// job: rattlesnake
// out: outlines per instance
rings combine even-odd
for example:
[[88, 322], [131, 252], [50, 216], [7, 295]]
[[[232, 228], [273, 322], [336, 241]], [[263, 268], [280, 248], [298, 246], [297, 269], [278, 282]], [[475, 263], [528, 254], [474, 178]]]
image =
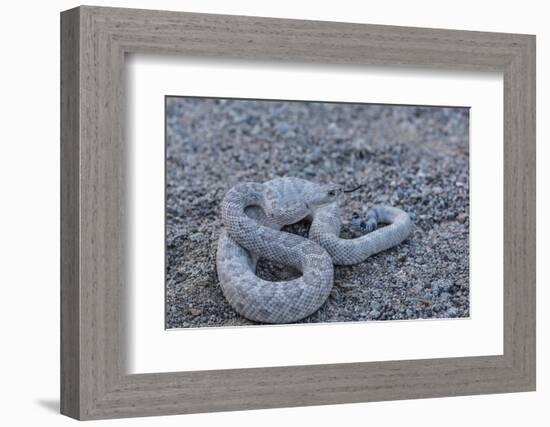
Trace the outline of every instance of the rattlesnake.
[[[315, 312], [327, 300], [333, 285], [333, 264], [350, 265], [361, 262], [370, 256], [398, 244], [409, 236], [411, 224], [408, 214], [397, 208], [386, 206], [376, 206], [369, 211], [371, 225], [375, 228], [377, 222], [390, 224], [355, 239], [340, 239], [341, 217], [337, 202], [344, 189], [334, 184], [321, 185], [297, 178], [285, 177], [271, 180], [265, 183], [241, 183], [229, 190], [221, 203], [222, 220], [224, 225], [218, 244], [216, 264], [219, 281], [226, 299], [237, 312], [250, 320], [267, 323], [288, 323], [300, 320]], [[298, 269], [303, 276], [287, 281], [273, 282], [264, 280], [256, 275], [256, 265], [259, 257]], [[311, 219], [309, 239], [282, 231], [283, 226], [293, 224], [303, 219]]]

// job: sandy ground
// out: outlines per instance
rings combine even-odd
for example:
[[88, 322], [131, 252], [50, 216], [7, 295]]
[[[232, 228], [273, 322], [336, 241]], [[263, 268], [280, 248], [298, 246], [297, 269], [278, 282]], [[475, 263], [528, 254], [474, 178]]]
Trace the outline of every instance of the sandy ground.
[[[174, 97], [167, 100], [167, 158], [166, 253], [167, 257], [166, 298], [166, 327], [171, 328], [210, 326], [248, 325], [253, 323], [237, 314], [226, 301], [217, 282], [215, 267], [215, 249], [221, 226], [219, 203], [226, 191], [238, 182], [249, 181], [263, 182], [278, 176], [295, 176], [322, 183], [331, 181], [351, 187], [362, 182], [363, 187], [343, 200], [344, 225], [343, 236], [352, 237], [362, 234], [358, 221], [351, 221], [354, 213], [363, 216], [370, 204], [385, 203], [400, 207], [409, 213], [414, 225], [411, 237], [398, 246], [351, 267], [335, 267], [335, 281], [332, 293], [321, 309], [301, 322], [322, 322], [465, 317], [469, 316], [469, 115], [466, 108], [422, 107], [207, 99]], [[258, 274], [266, 279], [281, 280], [293, 275], [283, 267], [260, 261]], [[307, 235], [307, 224], [301, 223], [288, 229], [292, 232]]]

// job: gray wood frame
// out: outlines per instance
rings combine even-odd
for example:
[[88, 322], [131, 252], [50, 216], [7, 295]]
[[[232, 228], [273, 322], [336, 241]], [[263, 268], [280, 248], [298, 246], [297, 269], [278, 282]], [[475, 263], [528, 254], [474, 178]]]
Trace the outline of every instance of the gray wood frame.
[[[233, 16], [93, 7], [84, 6], [61, 13], [61, 413], [79, 419], [94, 419], [312, 405], [535, 390], [535, 37], [530, 35], [492, 33]], [[126, 230], [125, 219], [124, 56], [131, 52], [167, 53], [191, 56], [253, 59], [357, 65], [374, 64], [444, 68], [454, 70], [488, 70], [504, 72], [504, 355], [495, 356], [204, 371], [127, 375], [125, 368], [125, 335]]]

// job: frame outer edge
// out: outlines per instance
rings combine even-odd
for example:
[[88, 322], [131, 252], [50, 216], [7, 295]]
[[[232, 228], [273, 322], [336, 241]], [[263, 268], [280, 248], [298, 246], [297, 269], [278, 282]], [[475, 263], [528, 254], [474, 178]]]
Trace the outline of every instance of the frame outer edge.
[[80, 161], [79, 157], [80, 137], [80, 10], [76, 8], [62, 12], [60, 16], [61, 26], [60, 40], [61, 52], [60, 75], [61, 79], [60, 90], [60, 116], [61, 120], [60, 137], [60, 158], [61, 172], [60, 176], [61, 196], [60, 217], [61, 243], [60, 273], [61, 281], [60, 304], [61, 317], [60, 328], [60, 413], [79, 420], [81, 414], [80, 359], [80, 246], [79, 230], [80, 226], [79, 197]]
[[[253, 373], [224, 372], [194, 373], [187, 375], [155, 375], [120, 377], [123, 361], [118, 343], [120, 314], [113, 312], [122, 296], [115, 273], [120, 266], [110, 255], [121, 249], [103, 245], [117, 240], [106, 231], [116, 231], [122, 212], [117, 210], [116, 197], [92, 197], [112, 181], [121, 182], [123, 177], [114, 171], [112, 162], [120, 159], [120, 147], [111, 147], [121, 136], [117, 124], [107, 128], [97, 125], [110, 122], [110, 113], [121, 113], [110, 89], [120, 90], [120, 69], [112, 68], [123, 49], [108, 51], [121, 41], [117, 37], [123, 35], [126, 42], [138, 36], [137, 47], [168, 52], [193, 52], [187, 47], [163, 48], [186, 26], [196, 26], [199, 43], [189, 41], [195, 48], [200, 47], [208, 53], [217, 40], [202, 41], [205, 28], [221, 18], [225, 26], [230, 19], [269, 27], [279, 22], [294, 26], [298, 21], [265, 18], [211, 15], [82, 6], [62, 13], [61, 122], [62, 251], [61, 282], [61, 389], [62, 413], [77, 419], [94, 419], [291, 406], [298, 406], [441, 396], [426, 384], [411, 380], [406, 391], [392, 384], [396, 371], [381, 363], [383, 377], [366, 375], [363, 379], [377, 382], [366, 390], [363, 384], [342, 384], [329, 376], [317, 390], [304, 387], [305, 396], [291, 403], [269, 396], [273, 393], [263, 390], [264, 378], [249, 378]], [[418, 29], [401, 27], [401, 31], [430, 38], [429, 45], [458, 43], [467, 35], [473, 45], [492, 55], [487, 59], [471, 59], [474, 52], [459, 51], [453, 59], [467, 68], [475, 68], [478, 60], [482, 69], [506, 69], [510, 72], [509, 87], [512, 95], [506, 109], [518, 115], [510, 120], [511, 157], [505, 165], [511, 167], [510, 195], [518, 198], [510, 211], [512, 217], [523, 216], [524, 225], [511, 224], [512, 252], [526, 258], [513, 260], [510, 266], [514, 280], [509, 292], [508, 327], [514, 332], [505, 335], [505, 360], [499, 357], [489, 358], [469, 375], [473, 380], [466, 383], [460, 381], [468, 379], [454, 368], [442, 372], [460, 380], [452, 388], [441, 386], [444, 396], [534, 390], [535, 364], [534, 308], [535, 294], [534, 224], [535, 94], [535, 52], [533, 36]], [[370, 26], [342, 24], [362, 40], [368, 35], [361, 30]], [[412, 62], [423, 64], [432, 62], [440, 50], [428, 50], [427, 54]], [[313, 31], [337, 29], [333, 24], [310, 22]], [[276, 55], [293, 59], [297, 51], [292, 49]], [[110, 259], [110, 271], [93, 264]], [[400, 27], [375, 28], [377, 32], [398, 31]], [[323, 53], [337, 52], [333, 47], [322, 45]], [[353, 45], [341, 58], [358, 51]], [[212, 394], [211, 386], [220, 384], [219, 393]], [[160, 34], [152, 32], [152, 24], [159, 24]], [[115, 290], [105, 288], [105, 283], [116, 283]], [[157, 41], [150, 47], [146, 37], [154, 37]], [[191, 390], [183, 388], [182, 383], [191, 381]], [[251, 396], [250, 385], [261, 395]], [[404, 42], [392, 41], [398, 49]], [[435, 361], [448, 369], [447, 362]], [[116, 153], [114, 160], [104, 154]], [[315, 373], [316, 368], [308, 368], [307, 372]], [[320, 40], [329, 36], [319, 33]]]
[[529, 284], [531, 293], [528, 304], [532, 309], [529, 319], [528, 329], [530, 332], [528, 345], [531, 349], [531, 353], [528, 359], [527, 369], [530, 388], [533, 392], [537, 390], [536, 367], [537, 352], [536, 315], [536, 272], [537, 256], [536, 241], [537, 237], [536, 230], [536, 202], [536, 103], [536, 35], [529, 36], [530, 42], [528, 46], [529, 59], [528, 62], [529, 66], [527, 74], [528, 82], [528, 99], [527, 103], [529, 110], [528, 119], [528, 129], [529, 133], [528, 138], [531, 147], [530, 162], [531, 164], [530, 175], [532, 191], [530, 204], [528, 208], [532, 213], [532, 218], [529, 231], [532, 237], [531, 247], [532, 265], [531, 272], [532, 276]]
[[520, 165], [520, 179], [522, 183], [522, 190], [524, 201], [523, 211], [525, 215], [525, 228], [522, 233], [525, 240], [524, 263], [525, 274], [524, 293], [521, 297], [525, 308], [520, 315], [524, 325], [523, 335], [525, 348], [518, 347], [517, 351], [523, 351], [524, 361], [523, 370], [527, 390], [536, 391], [536, 36], [526, 36], [526, 44], [521, 56], [522, 68], [518, 76], [519, 84], [524, 87], [523, 101], [520, 105], [523, 121], [520, 131], [522, 136], [519, 142], [523, 156]]

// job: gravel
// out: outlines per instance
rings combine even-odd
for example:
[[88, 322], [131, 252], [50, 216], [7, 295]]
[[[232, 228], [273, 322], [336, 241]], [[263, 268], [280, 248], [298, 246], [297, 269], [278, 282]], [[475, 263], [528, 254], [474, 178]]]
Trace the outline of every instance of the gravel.
[[[334, 288], [325, 304], [315, 313], [300, 323], [469, 317], [469, 112], [467, 108], [425, 107], [358, 104], [232, 100], [168, 97], [167, 101], [166, 191], [166, 328], [250, 325], [254, 323], [238, 315], [227, 303], [218, 284], [215, 267], [216, 244], [221, 227], [219, 204], [226, 191], [238, 182], [249, 181], [263, 182], [278, 176], [295, 176], [322, 183], [332, 181], [350, 188], [363, 184], [360, 189], [347, 195], [342, 203], [344, 225], [341, 236], [350, 238], [364, 234], [368, 207], [383, 202], [408, 211], [413, 223], [413, 231], [408, 240], [357, 265], [344, 267], [336, 266]], [[286, 280], [300, 273], [261, 259], [257, 273], [266, 280]], [[288, 227], [287, 231], [307, 236], [308, 225], [304, 222]]]

